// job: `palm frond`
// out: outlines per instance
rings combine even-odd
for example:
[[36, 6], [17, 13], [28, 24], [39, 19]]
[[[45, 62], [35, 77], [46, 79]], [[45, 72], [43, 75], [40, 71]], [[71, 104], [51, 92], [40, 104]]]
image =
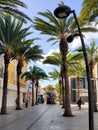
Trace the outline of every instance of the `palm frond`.
[[61, 64], [61, 57], [60, 53], [55, 52], [53, 53], [52, 54], [52, 55], [46, 57], [46, 59], [42, 62], [45, 64], [50, 64], [60, 66]]
[[17, 8], [17, 6], [21, 6], [22, 7], [27, 8], [27, 5], [21, 1], [19, 0], [0, 0], [0, 5], [5, 6], [9, 6]]
[[[12, 6], [10, 7], [10, 6], [2, 6], [2, 5], [0, 5], [0, 13], [3, 17], [6, 17], [6, 14], [9, 14], [15, 17], [15, 18], [20, 19], [22, 21], [26, 23], [27, 23], [27, 20], [28, 20], [32, 22], [32, 19], [29, 17], [27, 15], [15, 8], [12, 8]], [[23, 7], [26, 7], [26, 5], [21, 2], [20, 3], [21, 6]], [[15, 6], [13, 5], [13, 7], [15, 7], [16, 5]], [[11, 6], [13, 3], [12, 4], [10, 3]], [[23, 4], [24, 6], [22, 6]], [[10, 1], [11, 2], [11, 1]], [[16, 3], [16, 2], [15, 3]]]
[[61, 76], [59, 71], [55, 69], [54, 68], [53, 72], [49, 72], [50, 78], [54, 79], [55, 80], [59, 79]]

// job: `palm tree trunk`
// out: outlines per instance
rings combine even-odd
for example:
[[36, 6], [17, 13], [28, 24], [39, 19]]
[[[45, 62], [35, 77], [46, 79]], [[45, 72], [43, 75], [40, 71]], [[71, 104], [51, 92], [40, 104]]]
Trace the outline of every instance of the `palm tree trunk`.
[[5, 60], [4, 59], [5, 62], [5, 66], [4, 75], [3, 86], [3, 90], [2, 103], [1, 110], [1, 114], [7, 114], [7, 91], [8, 77], [8, 70], [9, 60], [6, 60], [5, 58], [7, 57], [4, 57]]
[[63, 80], [59, 79], [60, 90], [59, 101], [60, 106], [62, 103], [62, 81]]
[[94, 93], [94, 112], [98, 112], [97, 107], [97, 92], [96, 85], [94, 85], [95, 89], [94, 87], [95, 92]]
[[36, 83], [36, 105], [38, 105], [38, 80]]
[[97, 105], [96, 104], [97, 100], [96, 89], [96, 85], [94, 81], [92, 79], [92, 84], [93, 96], [94, 108], [94, 112], [97, 112]]
[[62, 76], [62, 99], [63, 101], [62, 108], [65, 108], [65, 93], [64, 84], [64, 80]]
[[32, 106], [34, 106], [34, 81], [32, 79]]
[[17, 68], [17, 105], [16, 103], [17, 107], [16, 105], [16, 110], [21, 110], [20, 103], [20, 84], [19, 80], [21, 72], [21, 67], [19, 62], [18, 61]]
[[65, 38], [62, 38], [60, 42], [60, 50], [62, 57], [62, 76], [64, 80], [64, 84], [63, 82], [64, 86], [65, 92], [65, 110], [63, 116], [65, 116], [69, 117], [73, 116], [71, 110], [70, 95], [69, 81], [68, 76], [68, 64], [66, 59], [68, 52], [68, 46], [67, 42]]
[[21, 110], [20, 103], [20, 88], [19, 77], [21, 76], [17, 75], [17, 103], [16, 110]]
[[36, 88], [36, 105], [38, 105], [38, 85]]
[[[97, 112], [97, 104], [96, 106], [97, 99], [96, 90], [96, 86], [93, 80], [92, 81], [92, 85], [93, 97], [94, 110], [94, 112]], [[91, 61], [90, 64], [91, 77], [91, 78], [95, 77], [93, 75], [93, 61]]]

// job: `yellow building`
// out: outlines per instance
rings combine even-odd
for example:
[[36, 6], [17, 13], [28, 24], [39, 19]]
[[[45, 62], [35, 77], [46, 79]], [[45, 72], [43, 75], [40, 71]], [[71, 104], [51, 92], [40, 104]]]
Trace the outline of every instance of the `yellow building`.
[[[10, 62], [8, 69], [8, 84], [7, 99], [7, 107], [14, 106], [15, 106], [15, 102], [17, 95], [17, 74], [16, 70], [17, 62], [18, 61], [14, 60]], [[23, 100], [24, 96], [26, 99], [28, 87], [26, 86], [28, 86], [26, 81], [24, 80], [26, 79], [21, 79], [20, 77], [20, 100], [21, 104], [23, 104]], [[1, 108], [2, 98], [2, 94], [3, 82], [3, 78], [4, 66], [3, 57], [0, 57], [0, 106]], [[24, 67], [23, 67], [22, 72], [23, 74], [26, 70], [27, 72], [27, 65], [28, 64], [24, 63]]]

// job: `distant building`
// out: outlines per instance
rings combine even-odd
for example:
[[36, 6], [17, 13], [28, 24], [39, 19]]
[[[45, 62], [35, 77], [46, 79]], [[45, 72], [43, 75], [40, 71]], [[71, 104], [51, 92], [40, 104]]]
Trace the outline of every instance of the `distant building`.
[[79, 93], [79, 95], [82, 99], [83, 102], [88, 102], [88, 94], [87, 81], [85, 77], [81, 77], [80, 80], [79, 84], [80, 82], [80, 88], [78, 88], [78, 86], [77, 82], [78, 84], [77, 79], [76, 77], [70, 77], [70, 81], [71, 91], [71, 102], [77, 102], [78, 98], [79, 98], [78, 95]]
[[[70, 77], [70, 81], [71, 91], [71, 100], [72, 102], [76, 102], [77, 100], [77, 96], [78, 92], [79, 90], [80, 91], [80, 95], [82, 98], [83, 102], [88, 102], [88, 86], [86, 77], [84, 77], [80, 78], [80, 89], [78, 90], [77, 81], [76, 77]], [[96, 66], [95, 64], [93, 72], [94, 76], [93, 74], [94, 77], [90, 77], [92, 78], [90, 79], [94, 81], [94, 85], [96, 93], [97, 102], [98, 104], [98, 63], [96, 63]]]

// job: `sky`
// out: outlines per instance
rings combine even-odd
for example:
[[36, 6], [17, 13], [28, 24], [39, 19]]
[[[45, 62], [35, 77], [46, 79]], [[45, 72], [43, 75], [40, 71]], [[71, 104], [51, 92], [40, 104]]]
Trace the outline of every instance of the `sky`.
[[[54, 12], [54, 10], [58, 7], [58, 3], [62, 2], [59, 0], [21, 0], [29, 7], [26, 9], [20, 8], [20, 10], [24, 12], [26, 14], [31, 18], [32, 18], [33, 21], [34, 17], [36, 17], [39, 15], [36, 13], [41, 12], [46, 12], [44, 11], [48, 10], [52, 12]], [[47, 35], [40, 35], [40, 32], [35, 30], [33, 28], [30, 30], [34, 33], [29, 37], [32, 38], [39, 37], [42, 39], [37, 41], [36, 40], [36, 44], [38, 44], [42, 47], [40, 48], [43, 49], [45, 56], [47, 56], [53, 52], [54, 51], [58, 51], [59, 44], [57, 44], [53, 46], [51, 46], [51, 43], [47, 43], [46, 41], [47, 39]], [[78, 16], [82, 7], [82, 4], [83, 0], [76, 0], [78, 1], [70, 0], [61, 0], [63, 1], [65, 5], [69, 6], [72, 10], [75, 10], [77, 16]], [[45, 65], [45, 64], [43, 65], [39, 62], [36, 63], [36, 64], [33, 62], [29, 64], [31, 66], [36, 65], [41, 68], [45, 70], [43, 71], [47, 72], [45, 73], [52, 72], [54, 68], [55, 68], [59, 69], [58, 68], [52, 65]], [[87, 34], [86, 35], [85, 39], [84, 39], [86, 44], [88, 44], [92, 38], [98, 42], [98, 33], [89, 33]], [[57, 81], [49, 80], [44, 80], [46, 81], [41, 81], [40, 84], [42, 88], [50, 84], [51, 85], [55, 86], [55, 83], [57, 83]], [[77, 46], [81, 44], [80, 38], [77, 39], [75, 39], [71, 44], [70, 42], [69, 48], [72, 49], [76, 48]], [[28, 22], [28, 23], [23, 26], [29, 26], [31, 23]]]

